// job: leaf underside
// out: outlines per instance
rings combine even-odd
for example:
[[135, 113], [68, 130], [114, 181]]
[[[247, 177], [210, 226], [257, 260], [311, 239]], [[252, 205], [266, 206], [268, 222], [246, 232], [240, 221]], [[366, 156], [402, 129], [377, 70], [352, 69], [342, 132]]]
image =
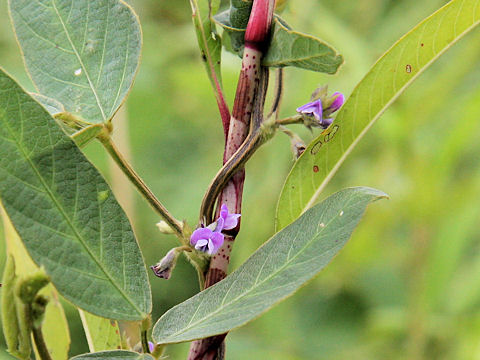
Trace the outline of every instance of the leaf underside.
[[104, 123], [110, 120], [123, 102], [131, 87], [139, 64], [141, 45], [141, 30], [137, 17], [130, 6], [121, 0], [9, 0], [10, 13], [18, 41], [24, 56], [26, 67], [39, 93], [61, 102], [67, 111], [81, 118], [88, 123]]
[[332, 125], [326, 131], [313, 140], [291, 170], [279, 198], [276, 217], [276, 228], [281, 229], [289, 224], [314, 204], [323, 189], [358, 142], [380, 116], [411, 83], [442, 54], [467, 33], [480, 23], [480, 5], [478, 0], [453, 0], [418, 25], [403, 37], [389, 50], [382, 56], [355, 89], [338, 114]]
[[327, 265], [346, 243], [369, 203], [387, 196], [383, 192], [368, 188], [352, 188], [338, 192], [305, 213], [294, 223], [275, 235], [252, 255], [241, 267], [225, 279], [166, 312], [154, 326], [152, 336], [155, 341], [162, 344], [188, 341], [223, 333], [240, 326], [255, 318], [280, 301], [291, 295]]
[[144, 262], [127, 217], [115, 199], [104, 179], [42, 106], [33, 99], [0, 69], [0, 196], [10, 219], [32, 258], [37, 264], [44, 267], [58, 291], [77, 306], [97, 315], [115, 319], [142, 320], [151, 310], [151, 295]]

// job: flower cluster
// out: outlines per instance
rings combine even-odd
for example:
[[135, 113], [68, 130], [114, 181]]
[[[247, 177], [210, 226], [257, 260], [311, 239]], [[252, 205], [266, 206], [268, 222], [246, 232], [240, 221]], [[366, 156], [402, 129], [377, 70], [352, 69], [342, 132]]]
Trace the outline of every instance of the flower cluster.
[[235, 228], [238, 223], [238, 218], [242, 215], [238, 214], [229, 213], [227, 206], [224, 203], [221, 207], [220, 216], [215, 222], [207, 226], [196, 229], [191, 236], [190, 241], [191, 245], [196, 249], [211, 255], [215, 254], [222, 245], [224, 241], [224, 236], [221, 232], [224, 230], [230, 230]]
[[317, 90], [312, 96], [312, 101], [296, 109], [296, 111], [302, 115], [306, 126], [309, 127], [319, 127], [326, 129], [331, 124], [333, 120], [330, 115], [338, 110], [344, 104], [344, 95], [339, 92], [335, 92], [331, 97], [327, 97], [327, 88], [325, 87]]

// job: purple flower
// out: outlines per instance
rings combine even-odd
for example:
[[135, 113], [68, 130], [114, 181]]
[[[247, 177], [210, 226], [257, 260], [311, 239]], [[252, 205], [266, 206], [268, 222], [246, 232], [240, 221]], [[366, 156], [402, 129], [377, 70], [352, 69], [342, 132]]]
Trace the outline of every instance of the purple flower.
[[316, 120], [320, 123], [322, 122], [323, 112], [322, 102], [320, 98], [316, 100], [308, 103], [296, 109], [297, 112], [308, 116], [314, 116]]
[[215, 254], [223, 244], [224, 240], [224, 236], [220, 231], [226, 230], [230, 230], [236, 227], [238, 223], [238, 218], [242, 215], [238, 214], [233, 214], [229, 213], [227, 205], [223, 204], [221, 207], [219, 218], [213, 223], [207, 226], [196, 229], [191, 236], [190, 241], [191, 245], [195, 247], [195, 249], [208, 253], [210, 255]]
[[153, 342], [149, 341], [148, 340], [148, 345], [150, 353], [152, 353], [153, 352], [155, 348], [155, 344]]
[[190, 242], [197, 250], [208, 253], [210, 255], [215, 254], [222, 245], [224, 241], [224, 236], [221, 232], [216, 229], [213, 232], [210, 228], [206, 227], [207, 228], [199, 228], [194, 231], [190, 238]]
[[220, 216], [217, 220], [217, 227], [215, 231], [229, 230], [233, 229], [237, 226], [238, 222], [238, 218], [242, 215], [240, 214], [230, 214], [228, 210], [228, 208], [226, 204], [222, 204], [220, 212]]
[[[314, 100], [296, 109], [297, 112], [303, 115], [304, 122], [307, 127], [318, 127], [327, 128], [334, 120], [329, 116], [338, 110], [344, 104], [344, 96], [339, 92], [335, 92], [331, 97], [327, 97], [327, 92], [326, 88], [321, 88], [316, 91], [313, 96]], [[314, 98], [318, 96], [318, 98]]]

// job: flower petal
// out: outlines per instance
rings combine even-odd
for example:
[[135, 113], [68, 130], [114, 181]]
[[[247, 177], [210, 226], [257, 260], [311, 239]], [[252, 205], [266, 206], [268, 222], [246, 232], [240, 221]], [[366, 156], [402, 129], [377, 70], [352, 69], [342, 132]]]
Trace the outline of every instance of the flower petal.
[[224, 240], [224, 235], [219, 232], [215, 232], [211, 235], [210, 239], [215, 249], [215, 253], [223, 244]]
[[234, 229], [237, 226], [239, 217], [242, 215], [240, 214], [228, 214], [224, 222], [223, 229], [226, 230]]
[[204, 251], [203, 247], [207, 246], [209, 242], [209, 240], [205, 239], [201, 239], [200, 241], [199, 239], [195, 245], [195, 249], [202, 251]]
[[192, 234], [190, 239], [190, 243], [193, 245], [195, 245], [199, 240], [204, 239], [209, 239], [213, 231], [207, 228], [197, 228]]

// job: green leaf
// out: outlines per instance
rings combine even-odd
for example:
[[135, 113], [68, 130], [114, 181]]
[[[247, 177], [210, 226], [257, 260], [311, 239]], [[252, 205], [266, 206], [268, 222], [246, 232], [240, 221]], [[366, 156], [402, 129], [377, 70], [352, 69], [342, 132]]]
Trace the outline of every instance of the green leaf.
[[[293, 31], [284, 20], [277, 16], [274, 16], [274, 29], [271, 42], [268, 51], [263, 60], [263, 65], [270, 67], [281, 67], [292, 66], [309, 70], [331, 74], [335, 74], [343, 63], [343, 57], [325, 42], [313, 36]], [[224, 28], [226, 34], [228, 34], [230, 43], [228, 44], [232, 51], [240, 55], [243, 53], [244, 39], [244, 35], [250, 9], [237, 19], [237, 26], [233, 26], [232, 19], [233, 6], [231, 8], [215, 16], [215, 21]]]
[[64, 107], [61, 103], [56, 100], [37, 93], [31, 93], [30, 95], [35, 99], [53, 116], [66, 112], [66, 111]]
[[70, 359], [73, 360], [79, 360], [88, 359], [92, 360], [99, 359], [108, 359], [113, 360], [117, 359], [119, 360], [123, 359], [128, 360], [155, 360], [152, 356], [148, 354], [141, 354], [129, 351], [118, 350], [116, 351], [107, 351], [87, 354], [79, 355]]
[[137, 16], [129, 5], [121, 0], [40, 0], [36, 1], [24, 0], [10, 0], [9, 4], [11, 17], [27, 68], [35, 85], [41, 94], [61, 102], [67, 111], [82, 118], [88, 123], [104, 123], [110, 120], [123, 102], [131, 87], [139, 64], [141, 45], [141, 31]]
[[[45, 312], [45, 316], [42, 325], [45, 340], [51, 356], [53, 360], [63, 360], [68, 357], [68, 353], [70, 345], [70, 337], [68, 325], [63, 308], [58, 298], [58, 294], [55, 288], [50, 284], [41, 290], [40, 294], [46, 296], [49, 300]], [[39, 270], [27, 252], [22, 242], [14, 228], [3, 207], [0, 207], [0, 211], [3, 222], [7, 247], [7, 254], [18, 264], [22, 264], [15, 269], [16, 277], [25, 278]], [[5, 286], [2, 291], [5, 295]], [[9, 284], [4, 279], [4, 284]], [[7, 314], [5, 311], [1, 314]], [[4, 295], [3, 301], [6, 300]], [[14, 314], [8, 313], [12, 316]]]
[[404, 90], [427, 68], [457, 41], [480, 23], [480, 7], [477, 0], [453, 0], [418, 25], [403, 37], [389, 50], [382, 56], [357, 86], [338, 114], [332, 125], [312, 142], [292, 168], [281, 193], [277, 209], [276, 222], [277, 230], [285, 227], [315, 203], [319, 195], [337, 170], [356, 145], [373, 124]]
[[230, 0], [230, 7], [226, 10], [214, 16], [214, 21], [225, 29], [224, 38], [226, 33], [229, 38], [229, 46], [232, 52], [238, 54], [241, 58], [243, 51], [245, 30], [247, 26], [253, 2], [250, 0]]
[[182, 342], [224, 333], [244, 324], [258, 316], [280, 301], [291, 295], [326, 266], [345, 244], [364, 212], [365, 207], [371, 202], [387, 196], [383, 193], [371, 188], [359, 188], [346, 189], [333, 195], [304, 214], [294, 223], [275, 235], [252, 255], [241, 267], [225, 279], [166, 312], [155, 325], [152, 335], [156, 342], [162, 344]]
[[304, 69], [331, 74], [335, 74], [340, 66], [343, 64], [343, 57], [335, 52], [337, 51], [321, 40], [312, 36], [291, 30], [284, 21], [276, 17], [274, 22], [275, 26], [271, 44], [263, 61], [263, 65], [270, 67], [281, 67], [292, 66]]
[[119, 327], [117, 321], [99, 317], [83, 311], [79, 309], [79, 312], [85, 332], [90, 351], [93, 352], [108, 350], [116, 350], [122, 348], [122, 341]]
[[116, 319], [141, 320], [151, 311], [151, 296], [145, 266], [129, 222], [105, 181], [72, 141], [60, 128], [47, 111], [0, 69], [0, 197], [14, 226], [32, 258], [39, 265], [44, 267], [58, 291], [77, 306], [97, 315]]

